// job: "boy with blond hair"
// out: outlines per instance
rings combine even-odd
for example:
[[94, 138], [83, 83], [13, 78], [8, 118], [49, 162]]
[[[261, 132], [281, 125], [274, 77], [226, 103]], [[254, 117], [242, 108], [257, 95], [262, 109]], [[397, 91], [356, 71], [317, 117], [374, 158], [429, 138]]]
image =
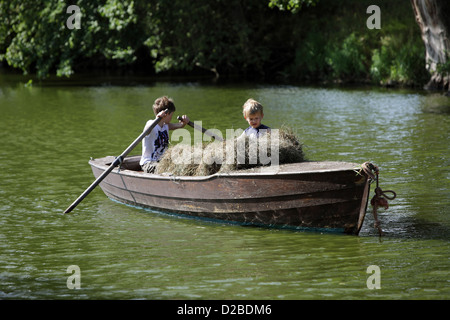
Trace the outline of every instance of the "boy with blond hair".
[[270, 127], [264, 125], [261, 122], [264, 116], [263, 110], [263, 106], [257, 101], [253, 99], [248, 99], [243, 106], [243, 115], [250, 126], [246, 129], [245, 129], [243, 134], [250, 136], [259, 137], [260, 135], [270, 131]]

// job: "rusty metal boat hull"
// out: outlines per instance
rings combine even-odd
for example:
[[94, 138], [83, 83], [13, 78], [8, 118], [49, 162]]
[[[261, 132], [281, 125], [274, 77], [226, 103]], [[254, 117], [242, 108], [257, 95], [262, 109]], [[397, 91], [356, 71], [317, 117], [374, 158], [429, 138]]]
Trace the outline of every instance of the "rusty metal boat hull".
[[[139, 207], [148, 208], [163, 212], [210, 220], [264, 227], [337, 232], [356, 235], [360, 232], [367, 208], [369, 189], [369, 177], [363, 172], [357, 172], [358, 164], [338, 162], [307, 162], [268, 167], [261, 167], [249, 170], [241, 170], [225, 174], [216, 174], [200, 177], [174, 176], [149, 174], [139, 171], [139, 155], [125, 159], [120, 169], [115, 169], [99, 184], [104, 193], [110, 198], [123, 203]], [[106, 157], [89, 161], [96, 179], [108, 168], [115, 157]]]

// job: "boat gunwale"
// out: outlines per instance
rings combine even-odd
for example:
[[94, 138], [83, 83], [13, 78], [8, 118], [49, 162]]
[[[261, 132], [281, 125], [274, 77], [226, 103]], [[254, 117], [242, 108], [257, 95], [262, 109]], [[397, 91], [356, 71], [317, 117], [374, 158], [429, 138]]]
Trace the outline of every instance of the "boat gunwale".
[[[277, 166], [258, 167], [257, 171], [249, 171], [255, 169], [239, 170], [222, 173], [215, 173], [211, 175], [203, 176], [189, 176], [167, 175], [162, 175], [146, 173], [142, 171], [137, 171], [124, 168], [114, 168], [112, 172], [123, 175], [137, 178], [155, 180], [167, 180], [172, 181], [175, 179], [178, 181], [206, 181], [217, 178], [246, 178], [254, 176], [256, 177], [275, 176], [288, 176], [308, 174], [352, 171], [358, 174], [360, 164], [348, 162], [334, 161], [309, 161], [300, 163], [321, 164], [327, 163], [336, 165], [337, 164], [349, 166], [353, 167], [340, 168], [316, 169], [288, 171], [280, 171], [279, 169], [271, 170], [269, 169], [271, 168], [283, 166], [292, 166], [300, 164], [298, 163], [284, 164]], [[90, 165], [104, 171], [108, 168], [114, 159], [114, 157], [106, 156], [106, 157], [88, 160]]]

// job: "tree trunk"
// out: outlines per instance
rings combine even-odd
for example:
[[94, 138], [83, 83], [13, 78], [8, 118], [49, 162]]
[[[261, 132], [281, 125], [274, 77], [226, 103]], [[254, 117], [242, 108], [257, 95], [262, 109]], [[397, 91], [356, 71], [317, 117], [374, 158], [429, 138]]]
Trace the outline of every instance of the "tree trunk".
[[450, 76], [448, 72], [436, 72], [438, 65], [449, 63], [450, 55], [450, 1], [446, 0], [410, 0], [416, 17], [416, 19], [421, 31], [426, 50], [426, 61], [427, 69], [431, 75], [431, 79], [425, 87], [427, 89], [440, 89], [447, 90], [450, 94]]

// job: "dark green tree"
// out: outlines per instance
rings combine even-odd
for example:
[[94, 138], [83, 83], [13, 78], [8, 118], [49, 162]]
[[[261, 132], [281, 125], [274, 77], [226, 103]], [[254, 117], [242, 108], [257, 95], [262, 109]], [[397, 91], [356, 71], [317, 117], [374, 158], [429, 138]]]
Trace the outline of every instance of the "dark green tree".
[[260, 1], [242, 2], [238, 0], [221, 1], [199, 0], [194, 3], [183, 0], [81, 0], [76, 2], [81, 11], [81, 29], [69, 29], [65, 24], [71, 13], [66, 12], [68, 4], [57, 0], [0, 0], [0, 60], [12, 67], [20, 69], [25, 73], [36, 73], [39, 78], [44, 78], [52, 73], [62, 76], [69, 76], [77, 69], [88, 67], [108, 68], [140, 64], [151, 65], [151, 71], [191, 71], [195, 69], [204, 69], [219, 73], [264, 73], [271, 58], [271, 50], [278, 45], [273, 26], [282, 15], [269, 9], [266, 2]]
[[86, 64], [93, 66], [106, 64], [109, 60], [118, 65], [132, 63], [136, 58], [136, 51], [146, 39], [146, 32], [149, 26], [139, 18], [139, 13], [146, 10], [145, 1], [137, 2], [130, 0], [114, 0], [101, 1], [95, 0], [81, 0], [77, 2], [81, 12], [81, 29], [69, 29], [65, 24], [71, 13], [66, 12], [68, 6], [63, 2], [55, 0], [35, 0], [31, 1], [21, 0], [1, 0], [0, 5], [0, 60], [6, 61], [8, 65], [20, 69], [25, 73], [35, 72], [39, 78], [43, 78], [54, 72], [60, 76], [68, 76], [74, 72], [74, 66], [82, 66]]

